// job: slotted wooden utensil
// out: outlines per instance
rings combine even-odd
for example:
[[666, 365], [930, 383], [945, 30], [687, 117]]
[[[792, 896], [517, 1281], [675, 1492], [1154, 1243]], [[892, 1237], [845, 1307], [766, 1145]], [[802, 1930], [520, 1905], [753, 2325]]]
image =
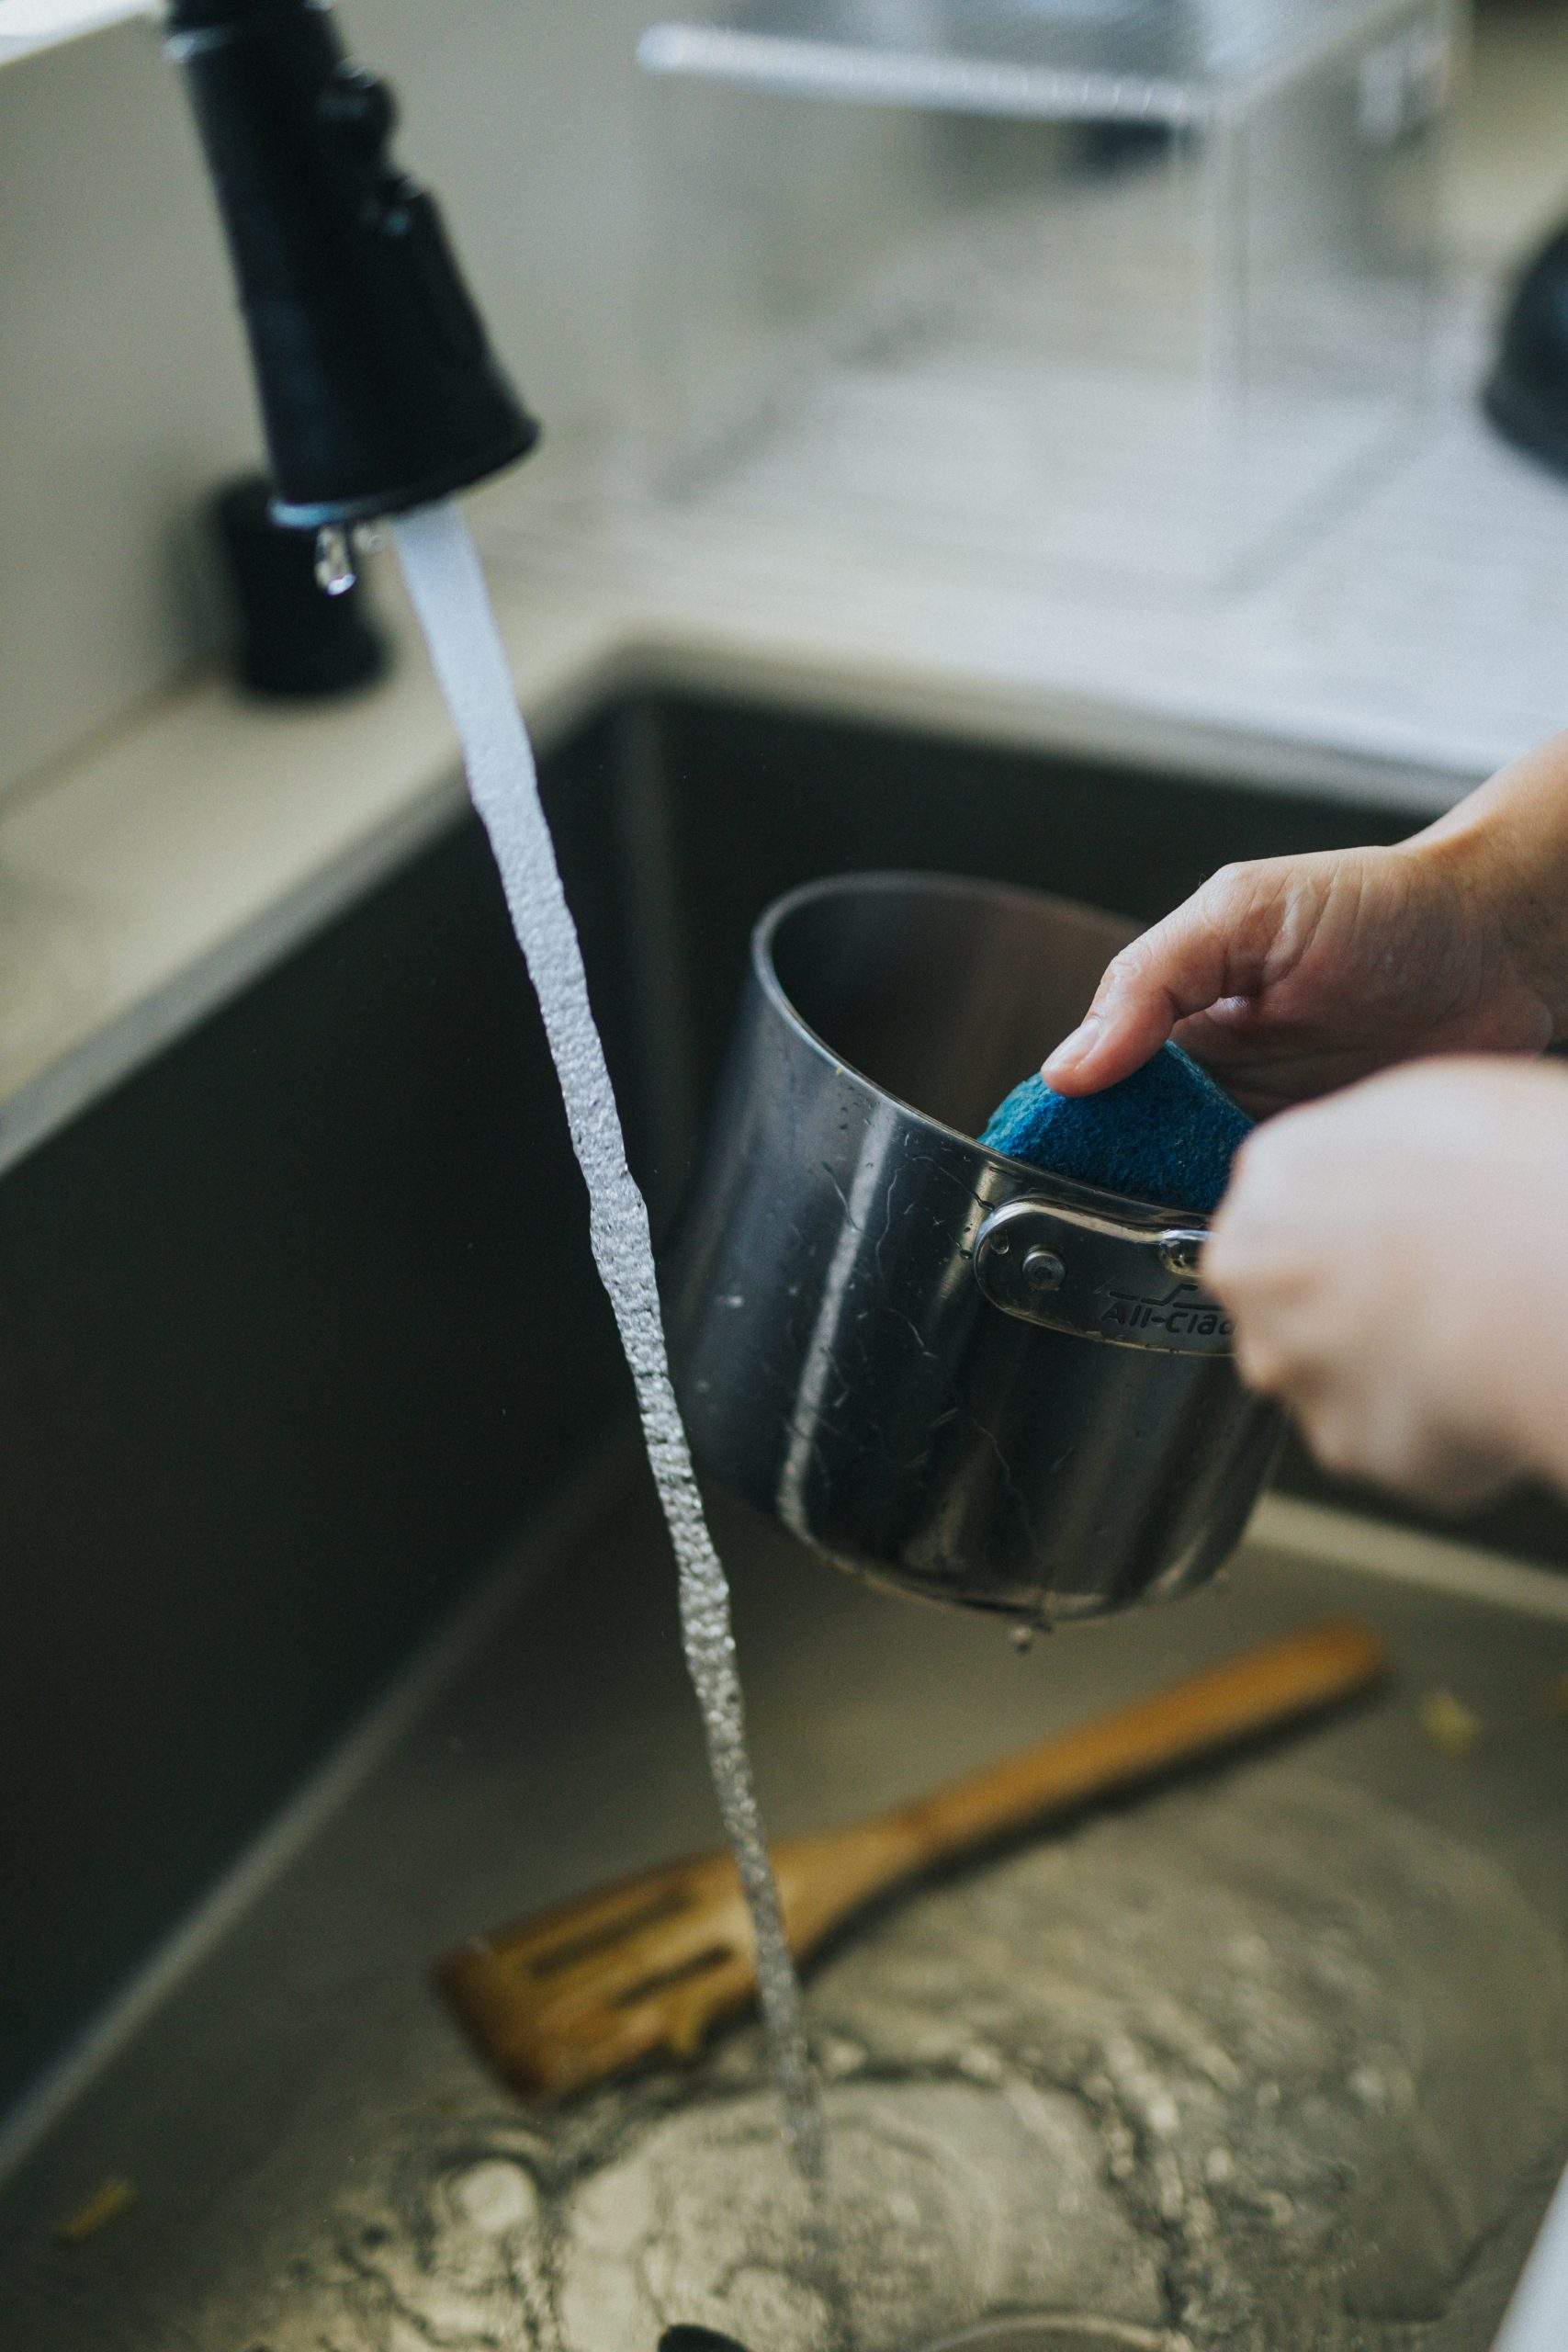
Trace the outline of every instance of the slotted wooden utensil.
[[[807, 1959], [859, 1911], [908, 1882], [1042, 1822], [1348, 1700], [1382, 1679], [1389, 1663], [1380, 1638], [1358, 1620], [1328, 1620], [1178, 1682], [1144, 1700], [1035, 1745], [921, 1799], [839, 1830], [790, 1839], [772, 1849], [786, 1933], [796, 1960]], [[470, 2034], [509, 2083], [526, 2097], [562, 2097], [626, 2071], [661, 2052], [682, 2059], [694, 2054], [711, 2027], [755, 1996], [756, 1974], [749, 1923], [731, 1857], [716, 1853], [663, 1866], [465, 1946], [438, 1963], [437, 1978]]]

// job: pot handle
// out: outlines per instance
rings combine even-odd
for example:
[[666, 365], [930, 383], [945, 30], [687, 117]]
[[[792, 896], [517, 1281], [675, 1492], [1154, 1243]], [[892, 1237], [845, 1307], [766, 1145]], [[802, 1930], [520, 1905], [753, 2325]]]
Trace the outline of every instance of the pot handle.
[[1228, 1356], [1232, 1351], [1234, 1327], [1218, 1304], [1201, 1288], [1196, 1271], [1207, 1231], [1200, 1226], [1139, 1227], [1040, 1196], [1025, 1195], [1010, 1200], [987, 1216], [976, 1234], [971, 1261], [975, 1282], [989, 1303], [1010, 1317], [1047, 1329], [1167, 1354]]

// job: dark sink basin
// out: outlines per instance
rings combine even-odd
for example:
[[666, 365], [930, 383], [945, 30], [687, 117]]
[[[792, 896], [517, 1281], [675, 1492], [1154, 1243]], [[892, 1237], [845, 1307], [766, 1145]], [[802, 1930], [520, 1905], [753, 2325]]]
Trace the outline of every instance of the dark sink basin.
[[[578, 2188], [616, 2156], [646, 2188], [667, 2089], [558, 2135], [521, 2120], [475, 2072], [423, 1991], [423, 1964], [457, 1934], [711, 1832], [656, 1538], [639, 1510], [581, 1490], [627, 1403], [538, 1023], [477, 830], [460, 820], [397, 875], [0, 1180], [0, 1412], [9, 1434], [0, 1619], [0, 1849], [7, 1858], [0, 2101], [20, 2098], [516, 1540], [561, 1576], [501, 1645], [513, 1668], [385, 1767], [369, 1813], [347, 1812], [212, 1959], [33, 2159], [0, 2229], [0, 2283], [25, 2278], [28, 2345], [66, 2352], [93, 2273], [93, 2340], [107, 2351], [269, 2342], [225, 2268], [249, 2199], [256, 2262], [311, 2264], [310, 2341], [348, 2346], [469, 2343], [418, 2265], [450, 2222], [455, 2263], [521, 2262], [513, 2207], [579, 2227]], [[879, 863], [1002, 876], [1153, 918], [1227, 858], [1401, 834], [1400, 812], [1201, 784], [668, 697], [609, 708], [547, 763], [547, 790], [639, 1173], [659, 1216], [675, 1198], [727, 1028], [752, 918], [773, 895], [812, 875]], [[1357, 1947], [1369, 2018], [1346, 2010], [1345, 2069], [1325, 2087], [1332, 2034], [1289, 2077], [1314, 2171], [1295, 2208], [1345, 2350], [1480, 2352], [1464, 2286], [1534, 2193], [1519, 2187], [1568, 2033], [1557, 1941], [1568, 1921], [1550, 1815], [1551, 1758], [1511, 1733], [1470, 1773], [1423, 1746], [1404, 1700], [1324, 1754], [1337, 1796], [1284, 1790], [1273, 1888], [1251, 1894], [1276, 1945], [1339, 1932], [1289, 1886], [1325, 1883], [1328, 1817], [1382, 1907]], [[928, 1629], [810, 1569], [736, 1521], [774, 1737], [779, 1826], [886, 1792], [1066, 1714], [1315, 1603], [1300, 1564], [1228, 1619], [1221, 1597], [1060, 1647], [1064, 1675], [998, 1704], [1009, 1661]], [[1060, 2047], [999, 2020], [936, 2069], [959, 2104], [1045, 2102], [1129, 2132], [1144, 2211], [1126, 2225], [1160, 2279], [1157, 2137], [1059, 2018]], [[1424, 1678], [1488, 1677], [1500, 1724], [1540, 1703], [1555, 1632], [1382, 1591]], [[869, 1957], [847, 1955], [825, 2011], [847, 2050], [843, 2097], [921, 2090], [920, 2066], [847, 2021], [875, 1972], [927, 1966], [908, 1920]], [[1224, 1814], [1149, 1848], [1114, 1847], [1086, 1938], [1118, 1884], [1180, 1915], [1179, 1853], [1212, 1890]], [[142, 2201], [92, 2245], [55, 2247], [52, 2223], [104, 2175], [130, 2167]], [[1063, 2344], [1135, 2343], [1165, 2324], [1158, 2298], [1046, 2312]], [[1378, 2037], [1432, 2098], [1391, 2120], [1344, 2085]], [[1138, 2006], [1134, 1972], [1118, 1998], [1151, 2109], [1179, 2058]], [[1238, 2243], [1294, 2191], [1254, 2167], [1258, 2222], [1218, 2179], [1196, 2186]], [[756, 2050], [743, 2035], [704, 2081], [715, 2119], [756, 2095]], [[1487, 1537], [1568, 1560], [1562, 1521], [1534, 1505]], [[1452, 2015], [1461, 1955], [1474, 2018], [1421, 2064], [1422, 2015]], [[357, 2222], [345, 2151], [403, 2149], [368, 2185]], [[1167, 2022], [1198, 2032], [1201, 1968]], [[1393, 2268], [1371, 2253], [1371, 2212], [1392, 2217]], [[1224, 2292], [1264, 2291], [1266, 2264], [1224, 2272]], [[1507, 1946], [1486, 1993], [1487, 1905]], [[1527, 2064], [1518, 2013], [1535, 1984], [1540, 2007]], [[911, 2148], [942, 2132], [910, 2110]], [[332, 2256], [305, 2229], [315, 2199]]]

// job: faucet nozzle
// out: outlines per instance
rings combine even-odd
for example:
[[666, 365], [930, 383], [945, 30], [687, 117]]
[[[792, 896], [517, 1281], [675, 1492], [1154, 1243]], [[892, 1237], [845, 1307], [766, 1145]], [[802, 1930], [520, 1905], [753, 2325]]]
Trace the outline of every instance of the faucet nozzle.
[[396, 110], [388, 85], [346, 58], [324, 0], [170, 0], [166, 47], [184, 71], [227, 232], [259, 391], [279, 521], [303, 528], [340, 527], [421, 504], [467, 487], [525, 456], [539, 436], [493, 354], [429, 193], [395, 165], [389, 148]]

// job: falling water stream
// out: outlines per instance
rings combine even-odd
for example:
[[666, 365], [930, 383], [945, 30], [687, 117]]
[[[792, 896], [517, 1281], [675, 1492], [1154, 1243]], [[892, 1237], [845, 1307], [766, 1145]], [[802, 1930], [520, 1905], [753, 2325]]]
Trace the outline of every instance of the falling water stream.
[[587, 1192], [592, 1249], [633, 1375], [647, 1450], [678, 1564], [680, 1615], [685, 1655], [704, 1718], [711, 1771], [752, 1923], [761, 2000], [790, 2145], [816, 2208], [823, 2191], [826, 2154], [821, 2101], [806, 2043], [799, 1983], [783, 1931], [778, 1894], [762, 1831], [747, 1747], [727, 1579], [707, 1527], [670, 1375], [646, 1204], [628, 1169], [620, 1119], [591, 1004], [576, 928], [564, 895], [530, 750], [474, 544], [455, 505], [441, 503], [398, 520], [392, 528], [405, 579], [459, 737], [472, 800], [488, 833], [513, 925], [540, 1006]]

